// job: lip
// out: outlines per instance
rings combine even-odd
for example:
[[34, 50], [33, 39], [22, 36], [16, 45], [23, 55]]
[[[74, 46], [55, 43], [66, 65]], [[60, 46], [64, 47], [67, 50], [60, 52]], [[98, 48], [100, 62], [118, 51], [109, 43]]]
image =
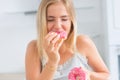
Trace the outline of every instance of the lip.
[[65, 30], [53, 30], [53, 32], [60, 32]]
[[54, 31], [59, 34], [60, 33], [64, 31], [62, 31]]

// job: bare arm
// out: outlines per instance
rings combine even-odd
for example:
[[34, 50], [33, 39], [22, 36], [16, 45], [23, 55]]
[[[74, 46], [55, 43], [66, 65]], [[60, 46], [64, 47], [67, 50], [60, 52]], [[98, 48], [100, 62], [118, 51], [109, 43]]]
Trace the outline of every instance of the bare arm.
[[25, 63], [26, 73], [26, 80], [53, 80], [53, 77], [55, 73], [57, 66], [58, 65], [52, 65], [48, 63], [42, 71], [41, 70], [41, 65], [40, 56], [39, 58], [36, 45], [36, 41], [33, 41], [29, 43], [26, 51]]
[[77, 41], [77, 47], [80, 52], [84, 54], [82, 55], [85, 55], [88, 60], [88, 64], [91, 66], [94, 71], [95, 72], [89, 71], [90, 77], [91, 80], [108, 80], [109, 76], [109, 71], [106, 66], [99, 54], [94, 44], [90, 38], [86, 36], [82, 35], [80, 36], [78, 36]]

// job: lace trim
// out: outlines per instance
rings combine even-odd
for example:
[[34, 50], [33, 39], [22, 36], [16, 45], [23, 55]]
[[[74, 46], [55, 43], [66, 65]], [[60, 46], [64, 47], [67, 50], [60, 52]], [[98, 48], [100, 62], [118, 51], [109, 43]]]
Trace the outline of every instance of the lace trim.
[[[73, 59], [78, 57], [78, 58], [81, 62], [83, 65], [87, 65], [87, 60], [88, 62], [87, 58], [79, 53], [75, 53], [73, 56], [64, 63], [60, 65], [58, 65], [58, 70], [59, 70], [67, 65], [72, 62]], [[46, 64], [47, 62], [43, 57], [41, 61], [42, 61], [42, 67], [43, 69]]]

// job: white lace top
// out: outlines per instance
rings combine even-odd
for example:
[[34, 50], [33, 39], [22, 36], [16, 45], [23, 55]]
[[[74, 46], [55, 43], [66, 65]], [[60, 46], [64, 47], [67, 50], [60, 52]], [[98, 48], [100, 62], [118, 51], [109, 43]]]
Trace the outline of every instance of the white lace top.
[[[71, 69], [75, 67], [83, 67], [89, 69], [91, 69], [89, 65], [87, 63], [87, 59], [83, 56], [79, 54], [81, 53], [77, 53], [72, 56], [74, 57], [71, 57], [68, 61], [63, 64], [58, 66], [58, 68], [54, 77], [54, 80], [68, 80], [68, 75]], [[43, 69], [45, 64], [46, 64], [44, 60], [42, 60], [42, 63]]]

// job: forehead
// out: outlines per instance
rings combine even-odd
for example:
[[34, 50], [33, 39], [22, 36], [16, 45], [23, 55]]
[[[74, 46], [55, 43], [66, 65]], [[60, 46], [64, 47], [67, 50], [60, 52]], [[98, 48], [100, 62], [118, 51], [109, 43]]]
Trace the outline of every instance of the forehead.
[[63, 15], [68, 15], [68, 13], [66, 9], [66, 8], [62, 2], [57, 2], [59, 3], [51, 4], [47, 9], [47, 16], [51, 16], [52, 14], [52, 16]]

